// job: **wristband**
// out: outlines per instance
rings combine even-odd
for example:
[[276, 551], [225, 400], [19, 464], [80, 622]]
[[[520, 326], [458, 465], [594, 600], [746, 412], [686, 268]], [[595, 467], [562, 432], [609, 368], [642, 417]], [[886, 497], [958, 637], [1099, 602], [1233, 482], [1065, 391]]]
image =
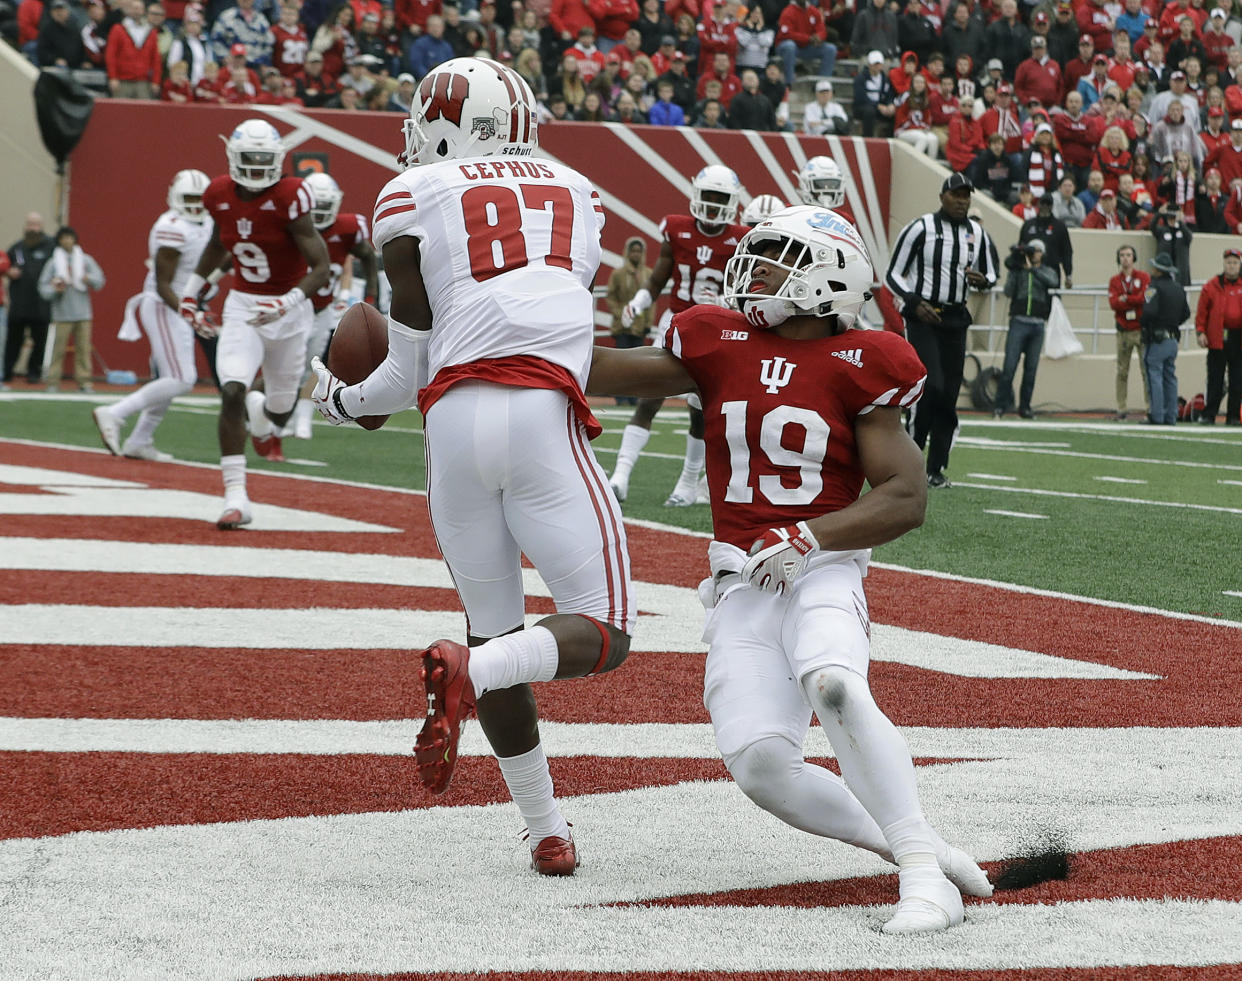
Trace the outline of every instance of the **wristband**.
[[285, 299], [290, 307], [306, 300], [306, 295], [301, 287], [294, 287], [285, 295]]
[[338, 387], [333, 391], [331, 396], [334, 408], [341, 418], [350, 421], [354, 421], [354, 416], [350, 415], [342, 406], [341, 395], [345, 388], [343, 385]]
[[223, 268], [217, 267], [210, 272], [206, 279], [206, 284], [213, 286], [217, 284], [226, 274], [226, 272]]
[[201, 294], [207, 285], [207, 281], [201, 276], [196, 273], [192, 273], [186, 283], [184, 290], [183, 295], [197, 299]]

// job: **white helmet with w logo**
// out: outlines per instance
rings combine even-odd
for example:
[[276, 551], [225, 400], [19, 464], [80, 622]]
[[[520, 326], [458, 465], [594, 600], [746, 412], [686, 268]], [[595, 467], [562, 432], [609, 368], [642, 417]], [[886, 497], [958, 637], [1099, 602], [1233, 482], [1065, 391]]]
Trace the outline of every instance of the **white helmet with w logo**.
[[194, 223], [203, 223], [206, 218], [206, 212], [202, 204], [202, 195], [211, 181], [203, 171], [187, 169], [178, 172], [174, 177], [168, 192], [167, 201], [170, 207], [183, 217]]
[[424, 77], [414, 95], [409, 117], [404, 124], [406, 143], [404, 162], [406, 166], [470, 157], [505, 156], [529, 156], [538, 145], [537, 134], [536, 100], [527, 82], [514, 70], [490, 59], [470, 57], [452, 59], [435, 68]]

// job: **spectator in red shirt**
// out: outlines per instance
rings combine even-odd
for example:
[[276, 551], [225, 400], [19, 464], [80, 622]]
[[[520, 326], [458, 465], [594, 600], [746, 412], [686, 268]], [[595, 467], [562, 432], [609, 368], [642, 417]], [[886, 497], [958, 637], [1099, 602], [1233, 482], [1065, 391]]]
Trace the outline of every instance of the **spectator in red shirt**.
[[548, 16], [549, 23], [563, 44], [571, 44], [577, 40], [582, 27], [589, 27], [594, 31], [595, 23], [585, 0], [553, 0]]
[[1081, 188], [1085, 185], [1090, 166], [1100, 135], [1096, 128], [1096, 122], [1083, 113], [1083, 98], [1077, 91], [1070, 91], [1065, 98], [1065, 112], [1055, 114], [1053, 118], [1054, 131], [1068, 167], [1074, 175], [1076, 184]]
[[919, 63], [917, 54], [912, 51], [904, 51], [898, 64], [889, 70], [889, 78], [895, 92], [902, 95], [909, 91], [911, 80], [915, 74], [919, 74]]
[[221, 78], [220, 67], [215, 61], [209, 61], [204, 64], [203, 76], [193, 87], [194, 102], [204, 104], [219, 104], [223, 102], [221, 88], [226, 80]]
[[1019, 189], [1019, 201], [1011, 207], [1011, 212], [1023, 222], [1037, 217], [1038, 211], [1030, 185], [1024, 182]]
[[596, 28], [600, 50], [606, 55], [610, 50], [620, 44], [631, 23], [639, 18], [639, 8], [636, 0], [590, 0], [588, 10], [592, 17]]
[[1085, 0], [1077, 9], [1077, 19], [1079, 27], [1083, 34], [1091, 36], [1096, 51], [1104, 53], [1111, 51], [1115, 24], [1104, 5], [1105, 0]]
[[1005, 139], [1004, 150], [1015, 167], [1020, 166], [1023, 147], [1021, 127], [1017, 112], [1012, 105], [1012, 89], [1007, 83], [1003, 83], [996, 88], [995, 104], [982, 115], [980, 122], [985, 139], [993, 133], [998, 133]]
[[1181, 18], [1189, 13], [1189, 0], [1172, 0], [1172, 2], [1166, 3], [1158, 18], [1160, 40], [1168, 46], [1179, 34], [1179, 25]]
[[833, 73], [837, 56], [837, 47], [826, 40], [827, 34], [822, 14], [818, 7], [809, 6], [805, 0], [794, 0], [785, 7], [780, 16], [774, 49], [784, 65], [786, 85], [793, 86], [795, 64], [798, 60], [815, 62], [819, 76], [830, 77]]
[[720, 93], [717, 97], [726, 113], [733, 98], [742, 88], [740, 79], [729, 70], [729, 56], [724, 52], [717, 52], [715, 56], [712, 71], [701, 74], [696, 90], [699, 100], [706, 98], [706, 87], [708, 82], [712, 80], [718, 81], [722, 87]]
[[1230, 140], [1229, 131], [1224, 128], [1225, 118], [1224, 109], [1220, 106], [1211, 106], [1206, 111], [1207, 124], [1198, 136], [1205, 146], [1204, 156], [1208, 157], [1216, 149], [1227, 144]]
[[1121, 271], [1109, 280], [1109, 304], [1114, 312], [1117, 331], [1115, 388], [1116, 404], [1115, 421], [1124, 421], [1127, 415], [1128, 380], [1131, 360], [1136, 353], [1141, 367], [1143, 360], [1141, 342], [1141, 317], [1151, 276], [1136, 267], [1137, 253], [1134, 247], [1127, 244], [1117, 249], [1116, 258]]
[[1201, 40], [1207, 53], [1208, 62], [1222, 71], [1227, 67], [1229, 50], [1234, 44], [1233, 38], [1224, 31], [1225, 22], [1225, 11], [1218, 7], [1212, 11], [1212, 15], [1201, 35]]
[[299, 20], [300, 8], [296, 1], [282, 4], [278, 23], [271, 28], [274, 40], [272, 63], [284, 77], [294, 78], [302, 71], [309, 48], [309, 39], [305, 29]]
[[259, 89], [251, 81], [253, 74], [243, 65], [239, 67], [230, 67], [228, 79], [220, 89], [222, 100], [228, 104], [247, 104], [254, 103], [258, 97]]
[[1132, 171], [1132, 155], [1129, 149], [1129, 142], [1123, 130], [1117, 126], [1111, 126], [1105, 131], [1092, 163], [1092, 168], [1103, 173], [1105, 187], [1117, 191], [1120, 175]]
[[1031, 57], [1020, 63], [1016, 71], [1014, 87], [1020, 104], [1026, 105], [1033, 98], [1038, 100], [1041, 105], [1049, 107], [1059, 104], [1061, 99], [1062, 81], [1061, 67], [1048, 55], [1047, 42], [1043, 36], [1036, 34], [1031, 37]]
[[123, 21], [113, 26], [108, 38], [105, 55], [110, 93], [115, 97], [142, 99], [157, 99], [162, 79], [161, 65], [158, 47], [158, 32], [152, 28], [145, 16], [145, 10], [142, 0], [123, 0], [126, 15]]
[[738, 48], [737, 23], [729, 14], [727, 4], [718, 1], [711, 9], [711, 16], [703, 19], [697, 26], [696, 30], [699, 47], [699, 72], [703, 72], [713, 65], [716, 53], [723, 52], [729, 56], [730, 73], [733, 71]]
[[973, 118], [974, 100], [973, 96], [963, 96], [959, 102], [959, 111], [953, 115], [948, 124], [948, 138], [945, 148], [945, 156], [954, 171], [963, 172], [975, 157], [986, 145], [980, 122]]
[[1067, 92], [1076, 90], [1080, 79], [1090, 74], [1095, 53], [1094, 42], [1090, 35], [1085, 34], [1080, 37], [1078, 48], [1078, 56], [1065, 64], [1063, 71], [1063, 89]]
[[179, 61], [169, 65], [168, 74], [161, 86], [160, 97], [162, 101], [168, 101], [183, 104], [187, 104], [194, 101], [194, 94], [193, 87], [189, 81], [188, 64], [184, 61]]
[[1214, 167], [1220, 170], [1224, 186], [1232, 187], [1234, 181], [1242, 178], [1242, 118], [1236, 118], [1231, 123], [1229, 133], [1230, 139], [1228, 143], [1218, 147], [1207, 155], [1203, 165], [1204, 170]]
[[589, 25], [580, 28], [576, 44], [565, 53], [572, 54], [577, 60], [579, 74], [585, 83], [589, 83], [603, 67], [605, 63], [604, 53], [596, 46], [595, 28]]
[[18, 39], [19, 47], [32, 46], [37, 39], [44, 12], [44, 5], [41, 0], [21, 0], [17, 11]]
[[1115, 32], [1114, 41], [1113, 58], [1108, 70], [1108, 77], [1118, 84], [1124, 93], [1134, 84], [1137, 63], [1133, 60], [1131, 53], [1131, 43], [1128, 34], [1124, 30]]
[[1117, 198], [1116, 191], [1106, 188], [1100, 192], [1098, 203], [1095, 208], [1087, 214], [1083, 224], [1083, 229], [1095, 229], [1122, 230], [1126, 228], [1124, 220], [1117, 212]]
[[325, 59], [321, 53], [312, 51], [307, 57], [303, 72], [297, 78], [299, 97], [305, 106], [314, 108], [326, 106], [339, 95], [340, 87], [335, 78], [325, 72]]

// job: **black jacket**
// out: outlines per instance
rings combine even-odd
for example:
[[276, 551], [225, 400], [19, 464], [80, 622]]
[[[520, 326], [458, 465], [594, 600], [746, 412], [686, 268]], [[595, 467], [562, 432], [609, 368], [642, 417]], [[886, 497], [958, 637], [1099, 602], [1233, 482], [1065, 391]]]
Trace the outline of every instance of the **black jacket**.
[[753, 95], [744, 90], [733, 96], [728, 113], [729, 126], [735, 129], [765, 131], [775, 131], [777, 127], [774, 107], [766, 96], [758, 92]]
[[1214, 205], [1205, 188], [1201, 185], [1195, 199], [1196, 228], [1199, 232], [1209, 234], [1229, 234], [1230, 230], [1224, 214], [1229, 198], [1228, 192], [1222, 191], [1218, 196]]
[[1011, 26], [1003, 19], [998, 19], [990, 24], [985, 34], [986, 50], [989, 58], [995, 57], [1000, 59], [1004, 66], [1003, 76], [1008, 80], [1012, 80], [1018, 65], [1030, 55], [1030, 33], [1027, 27], [1018, 19]]
[[679, 74], [669, 71], [657, 77], [657, 87], [660, 82], [669, 82], [673, 87], [673, 96], [671, 101], [680, 106], [688, 117], [696, 102], [696, 92], [694, 80], [687, 74]]
[[1168, 219], [1167, 214], [1157, 213], [1153, 219], [1150, 228], [1155, 240], [1156, 253], [1166, 252], [1171, 255], [1178, 267], [1178, 280], [1183, 286], [1190, 285], [1190, 244], [1194, 234], [1184, 221], [1180, 221], [1175, 224]]
[[1020, 229], [1019, 242], [1023, 244], [1034, 238], [1042, 240], [1045, 246], [1044, 264], [1054, 269], [1058, 269], [1063, 277], [1072, 279], [1073, 269], [1073, 246], [1066, 226], [1061, 219], [1050, 215], [1046, 218], [1036, 217], [1025, 221]]
[[71, 17], [64, 25], [51, 18], [41, 27], [37, 41], [36, 54], [39, 64], [44, 67], [54, 66], [58, 60], [63, 60], [67, 68], [73, 69], [80, 68], [85, 60], [85, 49], [80, 30]]
[[1060, 278], [1055, 268], [1044, 264], [1034, 267], [1022, 266], [1014, 269], [1014, 263], [1007, 259], [1006, 264], [1010, 269], [1003, 292], [1010, 298], [1010, 317], [1021, 316], [1046, 320], [1050, 312], [1052, 298], [1051, 291], [1059, 286]]
[[1180, 326], [1190, 318], [1191, 314], [1184, 288], [1169, 274], [1153, 274], [1141, 319], [1142, 340], [1146, 343], [1154, 343], [1169, 337], [1180, 340]]
[[55, 243], [49, 236], [44, 236], [37, 242], [29, 247], [23, 239], [15, 243], [8, 251], [11, 267], [21, 269], [22, 276], [8, 281], [8, 287], [10, 303], [9, 309], [11, 318], [47, 321], [51, 318], [49, 303], [42, 298], [37, 289], [38, 280], [55, 247]]
[[942, 50], [945, 55], [946, 70], [952, 70], [955, 66], [957, 57], [963, 54], [970, 55], [973, 65], [976, 70], [983, 64], [985, 48], [985, 28], [975, 17], [968, 17], [966, 28], [959, 28], [950, 16], [945, 20], [941, 35]]
[[1000, 203], [1005, 204], [1010, 194], [1012, 182], [1017, 175], [1008, 156], [1002, 153], [1000, 157], [994, 156], [990, 150], [986, 148], [979, 152], [967, 167], [966, 174], [977, 189], [984, 190]]

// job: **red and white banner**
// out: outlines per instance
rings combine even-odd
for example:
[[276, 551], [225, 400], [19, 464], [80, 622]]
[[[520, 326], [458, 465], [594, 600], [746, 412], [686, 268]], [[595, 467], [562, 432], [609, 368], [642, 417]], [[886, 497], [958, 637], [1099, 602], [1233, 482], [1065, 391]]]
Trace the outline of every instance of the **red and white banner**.
[[[397, 170], [396, 153], [402, 148], [401, 115], [394, 113], [356, 113], [276, 107], [220, 108], [100, 100], [71, 162], [69, 216], [86, 249], [100, 261], [109, 283], [95, 298], [94, 343], [107, 366], [145, 372], [148, 354], [145, 343], [131, 344], [115, 339], [126, 299], [141, 289], [149, 227], [166, 206], [167, 187], [176, 171], [195, 167], [214, 177], [228, 169], [222, 139], [246, 118], [267, 118], [279, 129], [291, 154], [311, 154], [310, 166], [325, 166], [345, 191], [342, 209], [370, 215], [378, 192]], [[606, 210], [604, 268], [616, 266], [627, 237], [640, 234], [648, 240], [649, 262], [654, 262], [660, 218], [669, 213], [687, 213], [692, 175], [709, 163], [725, 163], [738, 173], [750, 196], [773, 194], [790, 203], [797, 201], [794, 173], [810, 155], [828, 154], [838, 161], [847, 180], [846, 210], [855, 216], [878, 269], [886, 267], [891, 159], [887, 141], [609, 124], [563, 123], [540, 128], [541, 152], [573, 166], [595, 182]]]
[[[529, 870], [520, 824], [477, 726], [470, 724], [452, 789], [435, 799], [417, 785], [409, 752], [425, 703], [410, 650], [465, 628], [418, 493], [253, 473], [254, 531], [218, 534], [219, 476], [217, 468], [137, 463], [96, 452], [0, 441], [0, 963], [12, 978], [453, 977], [482, 970], [523, 978], [801, 979], [858, 978], [1087, 981], [1242, 977], [1242, 904], [1234, 872], [1242, 861], [1242, 632], [1237, 625], [879, 567], [868, 579], [874, 629], [873, 689], [917, 757], [922, 804], [940, 832], [990, 866], [1050, 837], [1073, 852], [1069, 879], [968, 903], [965, 926], [931, 938], [886, 938], [878, 932], [896, 898], [896, 875], [876, 856], [791, 830], [744, 798], [722, 768], [702, 704], [701, 612], [693, 588], [707, 568], [701, 536], [629, 526], [640, 618], [630, 661], [602, 678], [540, 686], [541, 727], [561, 799], [585, 858], [575, 878], [545, 881]], [[533, 571], [527, 579], [531, 618], [551, 612], [547, 591]], [[813, 759], [831, 755], [816, 729], [805, 747]]]

